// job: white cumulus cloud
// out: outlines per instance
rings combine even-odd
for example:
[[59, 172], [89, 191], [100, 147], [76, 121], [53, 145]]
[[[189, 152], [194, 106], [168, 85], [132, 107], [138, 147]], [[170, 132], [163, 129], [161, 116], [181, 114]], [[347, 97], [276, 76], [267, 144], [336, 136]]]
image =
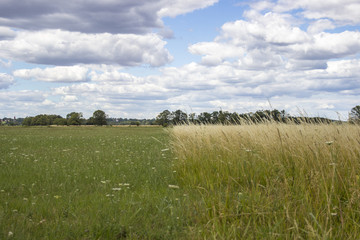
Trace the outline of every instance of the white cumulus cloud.
[[88, 68], [80, 66], [59, 66], [57, 67], [41, 69], [40, 68], [26, 69], [20, 69], [13, 72], [14, 76], [25, 79], [33, 79], [38, 81], [53, 82], [81, 82], [88, 81], [87, 72], [88, 74]]
[[273, 7], [274, 10], [283, 12], [288, 11], [295, 9], [300, 9], [301, 14], [305, 17], [309, 19], [316, 19], [329, 18], [334, 20], [340, 23], [347, 23], [356, 24], [360, 23], [360, 17], [359, 13], [360, 9], [360, 2], [357, 0], [335, 0], [327, 1], [326, 3], [321, 1], [301, 0], [294, 1], [290, 0], [279, 0]]
[[326, 19], [321, 19], [316, 21], [312, 23], [311, 23], [307, 30], [310, 34], [314, 34], [321, 33], [322, 31], [336, 28], [336, 26], [330, 20]]
[[220, 64], [223, 60], [238, 61], [239, 66], [250, 69], [278, 68], [282, 68], [286, 66], [289, 70], [320, 69], [326, 68], [326, 62], [331, 59], [341, 58], [354, 56], [360, 52], [360, 33], [357, 31], [345, 31], [337, 33], [322, 32], [327, 29], [334, 27], [330, 21], [326, 20], [320, 20], [309, 26], [308, 31], [302, 30], [297, 24], [293, 17], [287, 14], [275, 13], [270, 12], [263, 15], [254, 11], [250, 11], [246, 13], [248, 19], [225, 23], [221, 29], [221, 34], [211, 42], [201, 42], [190, 46], [189, 51], [194, 54], [202, 55], [205, 64], [212, 65]]
[[159, 10], [158, 15], [161, 17], [167, 16], [174, 17], [178, 15], [186, 13], [191, 12], [197, 9], [201, 9], [210, 6], [219, 1], [220, 0], [199, 0], [195, 1], [191, 0], [165, 0], [164, 3], [163, 7]]
[[14, 80], [12, 76], [5, 73], [0, 73], [0, 89], [3, 89], [7, 88], [14, 83]]
[[44, 93], [40, 91], [22, 90], [20, 91], [10, 91], [4, 92], [0, 91], [0, 99], [2, 102], [6, 102], [13, 104], [18, 103], [23, 104], [24, 107], [27, 104], [43, 102], [46, 98]]
[[0, 25], [31, 30], [56, 29], [61, 29], [69, 31], [76, 31], [88, 33], [129, 33], [142, 34], [151, 32], [153, 28], [163, 28], [163, 23], [161, 18], [165, 16], [169, 16], [173, 17], [212, 5], [219, 0], [135, 0], [106, 0], [101, 1], [97, 0], [86, 0], [58, 1], [38, 0], [29, 2], [28, 0], [18, 0], [14, 1], [4, 0], [0, 2]]
[[90, 74], [92, 81], [101, 82], [118, 82], [122, 84], [140, 84], [144, 83], [144, 79], [139, 77], [137, 77], [128, 73], [121, 72], [115, 69], [114, 70], [102, 72], [101, 73], [94, 71]]
[[160, 37], [155, 34], [138, 35], [130, 34], [88, 34], [58, 30], [45, 30], [38, 32], [30, 32], [26, 31], [17, 33], [16, 39], [0, 41], [0, 57], [5, 58], [40, 64], [64, 65], [87, 64], [114, 64], [129, 66], [147, 64], [153, 66], [159, 66], [167, 63], [172, 60], [172, 57], [164, 47], [166, 43]]
[[16, 32], [13, 30], [7, 27], [0, 26], [0, 40], [12, 39], [13, 38], [16, 36]]
[[78, 101], [78, 98], [76, 96], [72, 95], [66, 95], [62, 97], [62, 101], [69, 102], [74, 102]]

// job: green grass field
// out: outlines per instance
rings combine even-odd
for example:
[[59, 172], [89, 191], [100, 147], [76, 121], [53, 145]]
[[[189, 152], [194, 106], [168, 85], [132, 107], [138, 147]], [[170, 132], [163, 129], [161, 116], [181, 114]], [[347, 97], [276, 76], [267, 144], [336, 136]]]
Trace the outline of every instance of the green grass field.
[[168, 129], [154, 127], [0, 127], [0, 239], [360, 239], [360, 126], [347, 124], [335, 125], [287, 124], [265, 123], [256, 125], [226, 126], [178, 126]]
[[173, 158], [169, 150], [169, 136], [162, 128], [96, 127], [1, 127], [0, 135], [0, 239], [167, 239], [181, 238], [187, 220], [183, 218], [182, 208], [183, 194], [180, 189], [173, 189], [168, 185], [177, 185], [172, 168]]

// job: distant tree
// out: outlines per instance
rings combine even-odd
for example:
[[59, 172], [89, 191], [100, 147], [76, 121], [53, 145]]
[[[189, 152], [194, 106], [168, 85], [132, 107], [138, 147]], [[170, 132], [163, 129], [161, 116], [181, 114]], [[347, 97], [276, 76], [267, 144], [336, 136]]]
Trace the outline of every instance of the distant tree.
[[140, 126], [140, 121], [132, 121], [131, 120], [130, 125], [133, 125]]
[[95, 118], [91, 117], [86, 121], [86, 125], [94, 125], [94, 119]]
[[54, 124], [57, 125], [54, 123], [56, 119], [64, 119], [59, 115], [51, 114], [53, 115], [47, 115], [48, 120], [49, 118], [50, 125]]
[[272, 119], [273, 120], [278, 122], [282, 120], [282, 116], [281, 112], [276, 109], [272, 110], [270, 114]]
[[222, 124], [230, 124], [231, 117], [231, 113], [230, 113], [227, 111], [221, 111], [223, 110], [219, 111], [218, 116], [218, 122]]
[[102, 126], [103, 125], [107, 125], [106, 119], [106, 115], [104, 111], [100, 110], [96, 110], [93, 114], [93, 119], [94, 125]]
[[[63, 123], [65, 119], [64, 119], [59, 115], [52, 115], [40, 114], [33, 117], [27, 117], [23, 120], [22, 125], [27, 126], [44, 126], [48, 125], [57, 124], [61, 122]], [[63, 120], [58, 120], [58, 119], [62, 119]], [[58, 123], [55, 123], [56, 122]]]
[[83, 121], [83, 116], [81, 112], [70, 112], [72, 113], [67, 114], [66, 118], [67, 120], [67, 125], [81, 125]]
[[349, 115], [349, 119], [351, 122], [360, 123], [360, 105], [358, 105], [352, 108], [350, 113]]
[[269, 110], [258, 110], [258, 112], [257, 110], [253, 116], [252, 115], [252, 120], [255, 122], [262, 122], [268, 120], [272, 119], [271, 118], [271, 111]]
[[53, 122], [54, 125], [67, 125], [67, 120], [63, 118], [56, 118]]
[[201, 123], [205, 124], [207, 124], [211, 123], [211, 114], [207, 112], [202, 112], [204, 113], [200, 113], [199, 117], [198, 115], [198, 119]]
[[211, 122], [214, 124], [219, 122], [219, 112], [217, 111], [213, 111], [211, 115]]
[[175, 110], [177, 111], [172, 112], [172, 123], [175, 125], [179, 124], [184, 123], [187, 121], [187, 114], [184, 112], [180, 110]]
[[285, 110], [281, 110], [280, 112], [281, 116], [283, 122], [287, 120], [286, 119], [290, 117], [290, 114], [286, 113], [286, 111]]
[[188, 120], [190, 123], [194, 123], [195, 125], [196, 121], [196, 113], [190, 113], [188, 116]]
[[26, 117], [23, 121], [22, 125], [25, 126], [31, 126], [33, 118], [34, 117]]
[[50, 125], [50, 120], [48, 116], [44, 114], [42, 114], [35, 116], [32, 120], [32, 121], [31, 125], [36, 126], [43, 126]]
[[230, 123], [233, 124], [240, 124], [240, 120], [241, 116], [236, 112], [232, 113], [230, 113]]
[[159, 125], [161, 125], [165, 127], [169, 125], [170, 121], [172, 120], [171, 117], [171, 112], [169, 110], [165, 110], [159, 114], [158, 115], [156, 118], [156, 123]]

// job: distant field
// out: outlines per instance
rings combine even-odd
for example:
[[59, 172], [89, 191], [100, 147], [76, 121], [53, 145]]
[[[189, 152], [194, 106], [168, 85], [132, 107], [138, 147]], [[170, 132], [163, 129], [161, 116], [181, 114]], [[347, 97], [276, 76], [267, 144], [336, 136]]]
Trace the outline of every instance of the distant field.
[[355, 125], [292, 125], [269, 123], [256, 125], [226, 126], [178, 126], [164, 130], [160, 127], [0, 127], [0, 239], [211, 239], [360, 239], [360, 127]]

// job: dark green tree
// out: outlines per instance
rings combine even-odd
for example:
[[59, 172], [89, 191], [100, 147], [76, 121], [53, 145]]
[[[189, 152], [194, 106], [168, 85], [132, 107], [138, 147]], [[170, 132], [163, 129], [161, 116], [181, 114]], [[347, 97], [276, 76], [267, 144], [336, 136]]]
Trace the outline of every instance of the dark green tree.
[[207, 124], [211, 123], [211, 114], [207, 112], [202, 112], [204, 113], [200, 113], [199, 117], [198, 115], [198, 119], [201, 123], [205, 124]]
[[83, 121], [83, 116], [81, 112], [70, 112], [72, 113], [67, 114], [66, 118], [67, 120], [67, 125], [81, 125]]
[[23, 122], [22, 125], [25, 126], [31, 126], [33, 118], [34, 117], [26, 117]]
[[236, 112], [232, 113], [230, 113], [230, 120], [231, 124], [240, 124], [240, 122], [241, 116]]
[[94, 125], [102, 126], [103, 125], [107, 125], [106, 119], [106, 115], [104, 111], [100, 110], [96, 110], [93, 114], [93, 119]]
[[156, 118], [156, 124], [161, 125], [165, 127], [169, 125], [170, 121], [172, 120], [171, 117], [171, 112], [169, 110], [165, 110], [159, 114]]
[[350, 112], [349, 116], [349, 120], [352, 122], [356, 123], [360, 123], [360, 105], [356, 105], [358, 106], [353, 107]]
[[211, 123], [215, 124], [219, 122], [219, 112], [217, 111], [213, 111], [211, 115]]
[[184, 112], [180, 110], [175, 110], [177, 111], [172, 112], [172, 123], [175, 125], [179, 124], [184, 123], [187, 121], [187, 114]]
[[188, 120], [191, 124], [192, 123], [196, 124], [196, 113], [190, 113], [188, 116]]
[[35, 116], [32, 120], [32, 121], [31, 125], [36, 126], [43, 126], [50, 125], [50, 120], [48, 116], [44, 114], [42, 114]]
[[55, 120], [54, 118], [53, 124], [56, 125], [67, 125], [67, 120], [63, 118], [56, 118]]
[[58, 125], [54, 123], [56, 119], [64, 119], [59, 115], [51, 114], [53, 115], [47, 115], [48, 119], [49, 119], [50, 125], [54, 125], [52, 124]]
[[229, 111], [224, 111], [220, 110], [218, 115], [218, 119], [219, 123], [224, 124], [230, 124], [231, 118], [231, 113], [227, 112]]
[[86, 125], [94, 125], [94, 119], [95, 118], [91, 117], [86, 121]]
[[131, 120], [130, 125], [133, 125], [140, 126], [140, 121], [132, 121]]
[[270, 120], [271, 118], [271, 111], [269, 110], [259, 110], [257, 111], [256, 111], [253, 117], [253, 120], [258, 123]]
[[276, 121], [278, 122], [282, 120], [282, 115], [280, 111], [276, 109], [275, 109], [271, 111], [271, 116], [272, 120]]

